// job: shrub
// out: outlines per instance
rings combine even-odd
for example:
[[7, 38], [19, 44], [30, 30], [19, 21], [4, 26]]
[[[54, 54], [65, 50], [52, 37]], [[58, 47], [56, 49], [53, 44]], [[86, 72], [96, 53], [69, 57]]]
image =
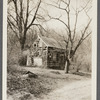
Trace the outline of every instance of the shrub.
[[19, 59], [18, 61], [19, 65], [24, 66], [26, 65], [27, 60], [27, 56], [26, 55], [22, 55]]

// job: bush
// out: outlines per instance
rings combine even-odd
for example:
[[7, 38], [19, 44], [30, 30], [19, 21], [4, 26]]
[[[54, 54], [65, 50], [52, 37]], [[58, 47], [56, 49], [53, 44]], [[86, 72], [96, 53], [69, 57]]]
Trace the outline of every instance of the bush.
[[[18, 92], [20, 93], [24, 91], [25, 92], [29, 94], [31, 94], [35, 96], [39, 96], [43, 93], [46, 93], [50, 91], [52, 89], [49, 89], [49, 87], [51, 82], [51, 80], [49, 84], [48, 81], [49, 80], [44, 80], [44, 79], [43, 77], [35, 78], [23, 77], [24, 74], [25, 76], [27, 71], [22, 68], [23, 67], [17, 66], [9, 66], [7, 69], [8, 73], [7, 74], [7, 94], [9, 95], [13, 95]], [[23, 100], [27, 100], [26, 99], [23, 99]], [[31, 99], [27, 99], [28, 100], [29, 100]], [[20, 100], [19, 98], [18, 100]]]
[[[20, 47], [18, 43], [14, 44], [16, 45], [8, 45], [7, 50], [7, 65], [9, 66], [18, 64], [18, 60], [20, 57], [22, 53]], [[17, 47], [17, 45], [18, 45], [18, 46]]]
[[22, 55], [19, 59], [18, 61], [19, 65], [24, 66], [26, 65], [27, 60], [27, 56], [26, 55]]

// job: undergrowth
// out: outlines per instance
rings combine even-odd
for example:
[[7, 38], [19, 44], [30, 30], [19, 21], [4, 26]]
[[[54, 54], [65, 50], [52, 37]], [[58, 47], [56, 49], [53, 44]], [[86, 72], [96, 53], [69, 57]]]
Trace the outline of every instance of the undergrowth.
[[[10, 65], [7, 70], [8, 71], [7, 80], [7, 93], [10, 95], [12, 95], [19, 91], [19, 92], [23, 91], [29, 93], [34, 94], [34, 96], [38, 97], [39, 96], [44, 93], [44, 94], [50, 92], [51, 88], [51, 86], [50, 88], [51, 82], [45, 80], [41, 76], [37, 78], [30, 78], [26, 77], [24, 78], [20, 77], [26, 74], [24, 73], [28, 72], [25, 70], [21, 70], [18, 68], [10, 67]], [[45, 83], [43, 82], [45, 81]]]

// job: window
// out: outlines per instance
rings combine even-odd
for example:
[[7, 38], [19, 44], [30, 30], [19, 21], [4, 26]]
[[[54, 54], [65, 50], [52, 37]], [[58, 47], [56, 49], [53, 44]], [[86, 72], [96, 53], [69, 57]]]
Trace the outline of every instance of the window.
[[48, 59], [51, 60], [52, 58], [52, 53], [48, 53]]
[[36, 44], [34, 44], [34, 47], [36, 47]]

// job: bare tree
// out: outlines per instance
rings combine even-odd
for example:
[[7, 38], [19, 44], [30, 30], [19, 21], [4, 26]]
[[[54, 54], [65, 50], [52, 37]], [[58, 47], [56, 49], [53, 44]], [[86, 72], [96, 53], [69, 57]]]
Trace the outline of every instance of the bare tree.
[[[74, 7], [71, 6], [71, 0], [57, 0], [59, 1], [52, 3], [54, 4], [50, 4], [46, 3], [47, 5], [52, 6], [59, 9], [60, 10], [61, 10], [65, 12], [67, 21], [65, 21], [61, 19], [62, 15], [61, 16], [56, 18], [51, 16], [48, 14], [48, 15], [51, 21], [51, 19], [53, 19], [58, 21], [64, 24], [66, 28], [67, 33], [66, 31], [67, 36], [65, 40], [65, 36], [64, 39], [65, 43], [66, 41], [66, 54], [67, 58], [66, 56], [65, 72], [68, 73], [69, 69], [69, 67], [76, 52], [79, 47], [82, 43], [82, 42], [93, 32], [89, 31], [89, 27], [92, 19], [89, 17], [88, 12], [91, 8], [92, 7], [87, 5], [91, 4], [91, 1], [90, 0], [86, 2], [85, 3], [82, 7], [82, 4], [80, 8], [75, 7], [77, 8], [75, 10]], [[79, 30], [78, 32], [77, 30], [77, 26], [78, 22], [80, 19], [78, 17], [79, 15], [83, 10], [88, 18], [88, 22], [87, 23], [85, 27], [84, 25], [84, 28]], [[71, 16], [71, 12], [72, 8], [74, 12], [75, 12], [74, 17], [75, 18], [74, 27], [71, 26], [71, 19], [72, 21]], [[76, 37], [77, 33], [80, 33], [80, 37], [76, 42]], [[66, 5], [63, 7], [60, 5], [62, 4]]]
[[13, 32], [14, 32], [20, 43], [21, 49], [22, 51], [24, 48], [25, 44], [27, 35], [26, 35], [31, 27], [34, 25], [38, 25], [37, 26], [39, 25], [35, 23], [36, 20], [44, 17], [42, 17], [42, 16], [38, 14], [39, 9], [41, 4], [41, 0], [38, 0], [38, 2], [34, 4], [36, 5], [32, 7], [34, 8], [30, 7], [31, 6], [32, 6], [31, 2], [33, 1], [29, 0], [24, 0], [26, 1], [22, 0], [9, 0], [8, 3], [8, 16], [7, 18], [8, 24]]

